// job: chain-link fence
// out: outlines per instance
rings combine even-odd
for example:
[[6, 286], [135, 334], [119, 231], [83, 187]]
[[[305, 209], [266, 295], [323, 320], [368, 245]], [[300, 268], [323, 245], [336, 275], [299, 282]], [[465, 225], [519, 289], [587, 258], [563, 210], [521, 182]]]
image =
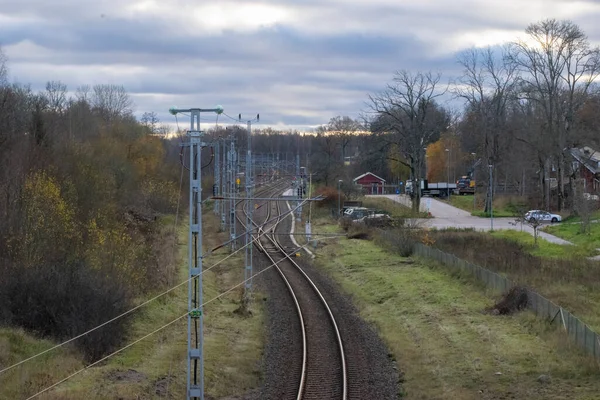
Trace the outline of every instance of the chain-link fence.
[[[536, 292], [528, 289], [527, 293], [528, 299], [528, 306], [536, 315], [562, 327], [567, 333], [580, 347], [600, 361], [600, 335], [592, 330], [584, 323], [568, 311]], [[475, 277], [489, 288], [505, 293], [515, 284], [509, 279], [487, 269], [464, 260], [435, 248], [419, 243], [412, 243], [412, 250], [416, 255], [435, 260], [455, 272], [462, 274], [469, 274]], [[380, 230], [380, 236], [393, 247], [406, 245], [406, 239], [400, 235]]]

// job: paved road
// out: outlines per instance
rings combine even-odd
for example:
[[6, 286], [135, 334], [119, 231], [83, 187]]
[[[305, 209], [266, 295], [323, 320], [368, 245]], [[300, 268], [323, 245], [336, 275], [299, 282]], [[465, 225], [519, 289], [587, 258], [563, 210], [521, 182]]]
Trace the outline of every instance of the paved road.
[[[425, 222], [426, 226], [442, 229], [451, 227], [458, 228], [471, 228], [476, 230], [487, 231], [491, 230], [491, 222], [489, 218], [485, 218], [473, 216], [468, 212], [450, 205], [444, 202], [431, 198], [423, 198], [421, 201], [421, 210], [427, 210], [429, 204], [429, 211], [434, 218], [430, 219]], [[493, 218], [493, 230], [509, 229], [525, 231], [533, 235], [533, 228], [525, 224], [515, 224], [515, 218]], [[371, 195], [367, 197], [385, 197], [410, 207], [410, 198], [405, 195]], [[550, 242], [565, 245], [572, 245], [572, 243], [545, 232], [538, 231], [540, 237]]]

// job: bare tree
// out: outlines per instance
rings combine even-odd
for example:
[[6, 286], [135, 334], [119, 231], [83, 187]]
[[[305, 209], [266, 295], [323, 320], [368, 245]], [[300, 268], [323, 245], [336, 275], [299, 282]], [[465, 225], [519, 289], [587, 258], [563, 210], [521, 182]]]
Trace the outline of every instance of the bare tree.
[[80, 102], [85, 102], [90, 103], [91, 101], [91, 97], [90, 93], [92, 88], [88, 85], [82, 85], [77, 87], [75, 94], [76, 99]]
[[145, 126], [153, 133], [158, 133], [160, 128], [159, 125], [160, 121], [156, 113], [152, 111], [153, 112], [144, 112], [140, 120], [141, 124]]
[[344, 162], [347, 155], [346, 150], [348, 146], [351, 142], [354, 134], [361, 129], [361, 125], [358, 122], [347, 116], [337, 116], [332, 118], [331, 118], [327, 126], [327, 130], [334, 134], [338, 136], [339, 142], [341, 149], [342, 162]]
[[106, 122], [111, 122], [116, 118], [130, 115], [132, 111], [133, 103], [129, 95], [123, 86], [111, 84], [101, 84], [93, 86], [93, 93], [91, 99], [91, 103], [94, 108]]
[[8, 75], [7, 58], [3, 51], [1, 47], [0, 48], [0, 87], [5, 86], [8, 84]]
[[[463, 68], [463, 73], [454, 89], [454, 94], [466, 101], [470, 124], [477, 134], [483, 141], [481, 148], [475, 149], [488, 163], [497, 167], [502, 160], [501, 147], [502, 136], [506, 134], [506, 122], [508, 103], [513, 97], [517, 71], [515, 65], [506, 61], [507, 48], [503, 48], [499, 53], [495, 53], [490, 47], [485, 49], [470, 49], [460, 55], [458, 61]], [[492, 182], [488, 179], [487, 195], [491, 194], [490, 187], [494, 187]], [[486, 201], [486, 211], [490, 201]]]
[[572, 147], [571, 131], [578, 111], [582, 106], [591, 85], [600, 72], [600, 49], [596, 47], [592, 48], [585, 33], [575, 24], [570, 21], [558, 21], [553, 18], [529, 25], [525, 32], [530, 40], [518, 40], [512, 44], [511, 60], [522, 73], [520, 78], [521, 96], [536, 105], [543, 116], [543, 124], [542, 133], [546, 142], [551, 144], [554, 161], [557, 169], [558, 191], [558, 209], [562, 210], [564, 202], [564, 178], [567, 151]]
[[48, 103], [48, 110], [56, 113], [61, 114], [65, 110], [67, 103], [67, 85], [59, 81], [48, 81], [46, 85], [46, 91], [45, 95], [47, 99]]
[[[391, 84], [379, 94], [369, 96], [369, 108], [378, 115], [373, 128], [378, 133], [391, 133], [390, 145], [395, 143], [407, 161], [397, 160], [406, 164], [410, 169], [414, 189], [420, 187], [422, 165], [425, 157], [424, 147], [438, 139], [442, 130], [446, 129], [449, 122], [446, 112], [441, 112], [434, 100], [446, 91], [439, 91], [438, 86], [441, 78], [441, 74], [423, 73], [413, 73], [404, 70], [396, 72]], [[412, 210], [418, 213], [421, 195], [419, 190], [415, 190], [415, 195], [412, 199]]]
[[317, 128], [316, 142], [317, 146], [316, 152], [311, 163], [315, 166], [315, 171], [327, 187], [332, 181], [340, 164], [337, 160], [340, 159], [336, 157], [337, 151], [336, 152], [337, 143], [335, 135], [331, 135], [323, 125]]

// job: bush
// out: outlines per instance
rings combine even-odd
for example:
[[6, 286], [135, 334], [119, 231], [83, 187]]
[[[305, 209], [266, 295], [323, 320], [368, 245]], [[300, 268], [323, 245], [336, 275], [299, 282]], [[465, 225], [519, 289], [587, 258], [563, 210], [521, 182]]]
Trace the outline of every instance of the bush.
[[[0, 269], [3, 278], [0, 282], [0, 315], [2, 322], [22, 327], [43, 337], [51, 337], [61, 341], [78, 335], [129, 309], [132, 303], [128, 288], [119, 280], [110, 278], [98, 271], [92, 270], [85, 263], [75, 262], [61, 265], [42, 265], [26, 268], [19, 268], [5, 264]], [[94, 361], [111, 351], [122, 342], [127, 324], [127, 318], [121, 318], [73, 342], [82, 352], [88, 361]]]
[[316, 190], [315, 194], [318, 196], [323, 196], [324, 198], [323, 200], [316, 202], [317, 206], [320, 207], [335, 208], [336, 210], [338, 206], [338, 202], [340, 199], [340, 193], [341, 195], [341, 201], [342, 203], [345, 199], [344, 195], [339, 192], [336, 188], [332, 187], [324, 186], [326, 187], [320, 187]]
[[348, 230], [352, 227], [353, 223], [353, 222], [350, 218], [346, 217], [342, 217], [339, 221], [340, 226], [343, 230], [344, 232], [348, 232]]
[[388, 248], [396, 252], [403, 257], [408, 257], [412, 255], [414, 251], [414, 246], [418, 239], [418, 230], [410, 227], [402, 227], [390, 231], [382, 232], [380, 238]]
[[359, 239], [366, 240], [370, 239], [372, 234], [372, 230], [364, 223], [360, 223], [352, 222], [350, 226], [347, 231], [347, 237], [350, 239]]

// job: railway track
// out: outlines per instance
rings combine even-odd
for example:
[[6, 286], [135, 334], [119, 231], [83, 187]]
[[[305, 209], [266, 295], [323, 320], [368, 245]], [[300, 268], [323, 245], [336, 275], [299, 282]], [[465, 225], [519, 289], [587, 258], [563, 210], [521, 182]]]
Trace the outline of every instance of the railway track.
[[[290, 366], [294, 376], [290, 385], [290, 389], [281, 394], [282, 399], [310, 400], [337, 399], [347, 400], [348, 389], [346, 360], [342, 338], [335, 318], [326, 300], [316, 285], [289, 253], [294, 246], [291, 241], [287, 242], [285, 238], [289, 238], [286, 222], [293, 217], [292, 212], [282, 216], [281, 201], [269, 201], [266, 208], [266, 216], [262, 222], [252, 221], [258, 232], [253, 237], [255, 244], [277, 271], [288, 291], [298, 319], [298, 328], [297, 341], [300, 348], [300, 357], [290, 357], [300, 359], [301, 366]], [[260, 190], [264, 194], [271, 197], [278, 197], [284, 187], [278, 184]], [[246, 202], [241, 200], [241, 210], [246, 214]], [[244, 222], [236, 212], [239, 223], [244, 227]]]

